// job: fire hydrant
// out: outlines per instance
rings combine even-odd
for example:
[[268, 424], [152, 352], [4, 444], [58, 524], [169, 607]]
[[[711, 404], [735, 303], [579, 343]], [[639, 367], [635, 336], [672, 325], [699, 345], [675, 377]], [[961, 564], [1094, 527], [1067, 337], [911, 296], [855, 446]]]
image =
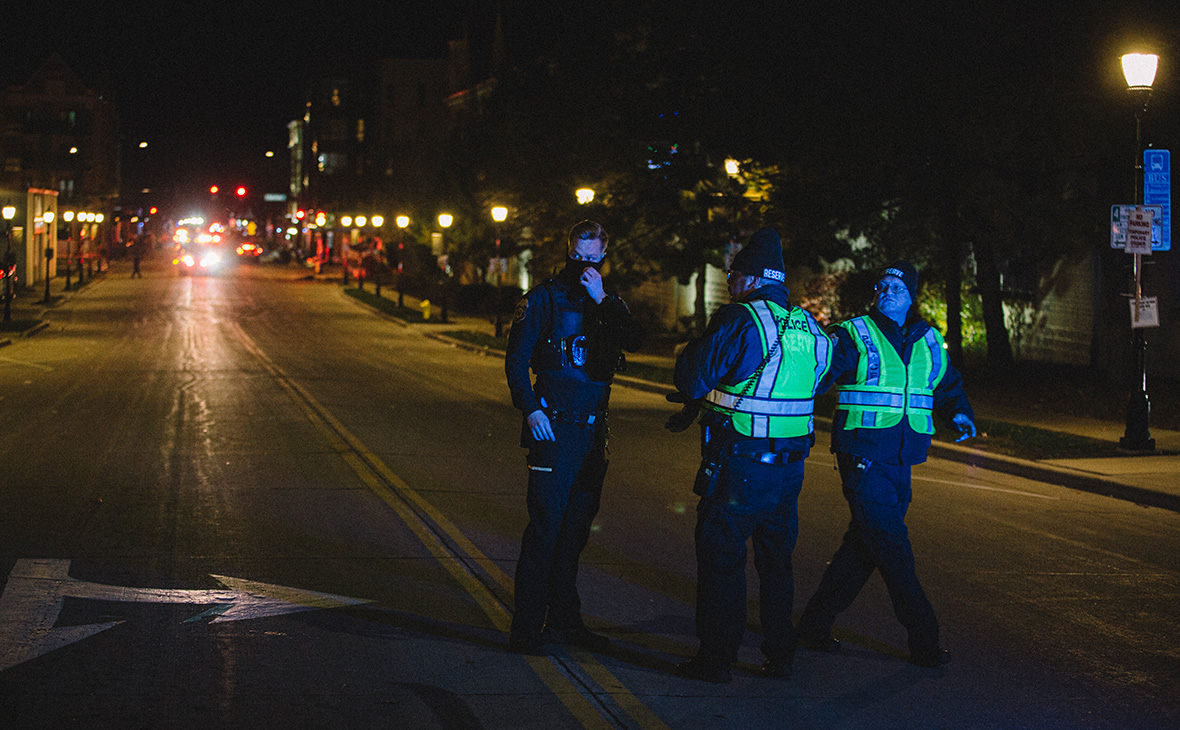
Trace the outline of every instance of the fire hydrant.
[[420, 301], [419, 307], [422, 311], [422, 316], [424, 321], [429, 321], [431, 314], [431, 303], [429, 299]]

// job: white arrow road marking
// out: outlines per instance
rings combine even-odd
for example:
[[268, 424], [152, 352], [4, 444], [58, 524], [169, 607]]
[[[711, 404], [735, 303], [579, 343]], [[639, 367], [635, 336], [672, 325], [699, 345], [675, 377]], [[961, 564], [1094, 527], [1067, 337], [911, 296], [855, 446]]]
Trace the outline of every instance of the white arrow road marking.
[[216, 615], [211, 623], [239, 620], [364, 604], [371, 601], [216, 575], [212, 576], [227, 588], [215, 590], [156, 589], [115, 586], [77, 580], [68, 576], [70, 561], [54, 559], [21, 559], [16, 562], [0, 599], [0, 672], [120, 624], [121, 621], [59, 628], [53, 628], [66, 597], [124, 602], [140, 602], [186, 604], [216, 604], [213, 608], [188, 621]]

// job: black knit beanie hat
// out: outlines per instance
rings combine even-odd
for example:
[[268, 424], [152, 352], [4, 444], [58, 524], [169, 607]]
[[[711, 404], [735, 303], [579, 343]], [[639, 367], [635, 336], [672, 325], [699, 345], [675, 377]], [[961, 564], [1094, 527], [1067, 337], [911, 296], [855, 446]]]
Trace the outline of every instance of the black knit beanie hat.
[[785, 267], [783, 259], [781, 239], [773, 228], [765, 227], [754, 233], [749, 240], [734, 257], [731, 268], [742, 273], [785, 283]]
[[881, 271], [878, 281], [887, 276], [893, 276], [902, 280], [908, 291], [911, 297], [911, 301], [916, 304], [918, 297], [918, 273], [913, 264], [906, 260], [897, 260]]

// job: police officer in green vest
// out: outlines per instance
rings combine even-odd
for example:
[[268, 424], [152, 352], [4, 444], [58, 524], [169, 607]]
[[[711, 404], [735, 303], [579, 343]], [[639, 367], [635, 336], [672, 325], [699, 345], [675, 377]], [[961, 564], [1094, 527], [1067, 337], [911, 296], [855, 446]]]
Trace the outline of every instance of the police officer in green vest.
[[773, 677], [789, 677], [794, 657], [792, 554], [798, 530], [797, 499], [802, 485], [804, 460], [814, 442], [813, 425], [814, 396], [831, 363], [831, 340], [808, 312], [789, 304], [780, 237], [772, 228], [763, 228], [736, 254], [727, 277], [732, 303], [717, 310], [703, 336], [690, 342], [676, 361], [674, 380], [678, 392], [668, 398], [689, 405], [668, 423], [671, 431], [687, 429], [698, 407], [702, 412], [702, 460], [693, 490], [700, 496], [695, 535], [698, 577], [695, 621], [700, 645], [696, 657], [677, 666], [681, 676], [720, 683], [729, 682], [746, 623], [746, 584], [747, 540], [752, 541], [760, 585], [760, 611], [764, 637], [762, 674]]
[[938, 620], [916, 574], [915, 561], [904, 519], [911, 499], [911, 466], [924, 462], [934, 431], [933, 413], [938, 410], [959, 429], [959, 441], [976, 435], [973, 410], [963, 390], [960, 376], [948, 360], [941, 335], [919, 316], [916, 305], [918, 273], [909, 261], [897, 261], [881, 272], [871, 313], [845, 322], [838, 327], [831, 376], [838, 385], [838, 403], [832, 426], [832, 445], [852, 518], [843, 539], [799, 621], [798, 636], [800, 645], [817, 651], [838, 652], [839, 642], [830, 635], [837, 614], [849, 607], [874, 571], [880, 571], [899, 622], [907, 629], [911, 663], [926, 667], [949, 664], [950, 654], [940, 646]]

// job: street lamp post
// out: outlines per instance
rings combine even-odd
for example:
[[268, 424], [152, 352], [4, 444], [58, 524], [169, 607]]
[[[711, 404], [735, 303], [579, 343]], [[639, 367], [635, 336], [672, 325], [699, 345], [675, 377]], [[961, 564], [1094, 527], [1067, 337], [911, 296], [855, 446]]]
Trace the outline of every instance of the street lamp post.
[[[50, 245], [45, 248], [45, 286], [44, 303], [49, 304], [51, 300], [50, 293], [50, 276], [49, 272], [50, 264], [55, 254], [54, 249], [52, 245], [56, 236], [50, 238]], [[55, 230], [52, 225], [55, 217], [53, 211], [48, 210], [43, 213], [43, 219], [47, 228], [51, 233]]]
[[409, 217], [404, 215], [397, 215], [395, 222], [399, 230], [398, 239], [398, 253], [396, 283], [398, 295], [398, 305], [399, 309], [404, 307], [403, 281], [404, 241], [405, 229], [409, 225], [410, 221]]
[[438, 223], [444, 232], [441, 236], [440, 246], [442, 253], [439, 260], [443, 278], [442, 282], [441, 311], [441, 322], [448, 323], [448, 308], [450, 276], [449, 271], [450, 266], [449, 257], [446, 252], [445, 230], [453, 224], [453, 216], [447, 213], [443, 213], [438, 216]]
[[[70, 259], [71, 255], [72, 233], [72, 222], [74, 218], [74, 211], [65, 211], [62, 216], [63, 221], [67, 223], [67, 247], [65, 260], [66, 262], [66, 274], [65, 291], [71, 291], [71, 266]], [[81, 286], [81, 280], [78, 285]]]
[[370, 253], [370, 261], [374, 263], [375, 293], [379, 299], [381, 295], [384, 251], [384, 244], [382, 240], [382, 250], [378, 252], [377, 243], [380, 238], [379, 229], [383, 227], [384, 223], [384, 217], [380, 215], [375, 215], [371, 217], [370, 221], [375, 230], [375, 234], [372, 240], [373, 247]]
[[[1132, 345], [1135, 368], [1135, 380], [1129, 391], [1126, 415], [1125, 433], [1120, 442], [1120, 449], [1135, 452], [1149, 452], [1155, 450], [1155, 442], [1150, 435], [1150, 403], [1146, 383], [1146, 343], [1143, 327], [1132, 327]], [[1144, 204], [1142, 180], [1143, 167], [1142, 120], [1147, 108], [1158, 63], [1158, 55], [1133, 53], [1122, 56], [1121, 61], [1128, 89], [1134, 100], [1136, 125], [1136, 145], [1134, 171], [1134, 205]], [[1142, 298], [1142, 254], [1133, 253], [1134, 294], [1136, 305]]]
[[4, 311], [3, 322], [11, 322], [11, 306], [13, 291], [13, 284], [12, 280], [15, 270], [15, 257], [12, 251], [11, 241], [12, 235], [12, 221], [15, 216], [16, 210], [15, 206], [7, 205], [2, 208], [2, 216], [6, 225], [6, 250], [3, 265], [4, 293]]
[[493, 304], [495, 315], [494, 334], [496, 338], [502, 337], [503, 332], [501, 299], [502, 275], [503, 263], [501, 257], [502, 225], [507, 217], [508, 209], [502, 206], [496, 206], [491, 209], [491, 215], [496, 224], [496, 235], [493, 261], [496, 269], [496, 286], [493, 299]]

